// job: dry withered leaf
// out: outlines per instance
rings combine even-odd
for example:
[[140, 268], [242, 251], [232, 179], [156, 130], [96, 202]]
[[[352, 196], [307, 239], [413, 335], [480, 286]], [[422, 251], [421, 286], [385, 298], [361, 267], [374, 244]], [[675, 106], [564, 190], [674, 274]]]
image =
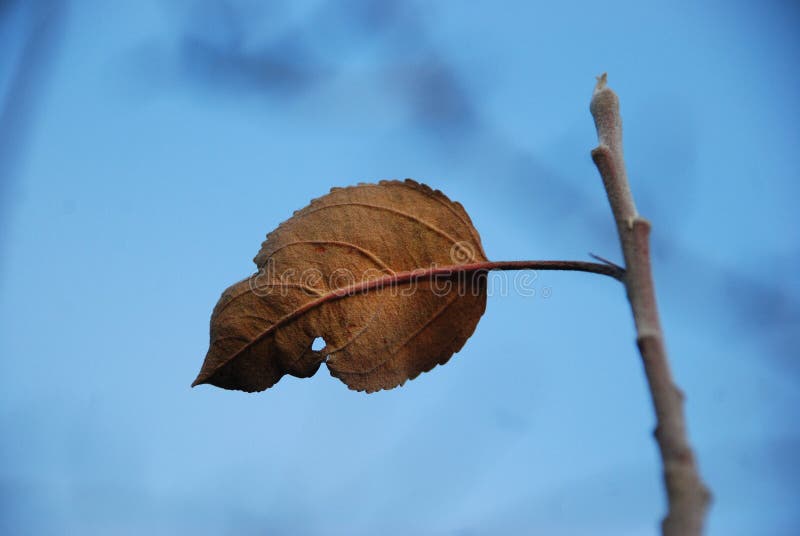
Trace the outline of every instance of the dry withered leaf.
[[[446, 361], [465, 344], [486, 308], [486, 276], [479, 273], [444, 279], [426, 278], [329, 299], [363, 281], [384, 280], [392, 275], [419, 269], [486, 261], [478, 234], [462, 206], [424, 185], [408, 180], [335, 188], [295, 214], [269, 234], [255, 260], [259, 272], [225, 290], [211, 316], [210, 348], [194, 385], [205, 384], [251, 392], [271, 387], [285, 374], [309, 378], [324, 361], [332, 374], [353, 389], [371, 392], [395, 387]], [[320, 350], [312, 349], [312, 342], [321, 336], [327, 345]]]

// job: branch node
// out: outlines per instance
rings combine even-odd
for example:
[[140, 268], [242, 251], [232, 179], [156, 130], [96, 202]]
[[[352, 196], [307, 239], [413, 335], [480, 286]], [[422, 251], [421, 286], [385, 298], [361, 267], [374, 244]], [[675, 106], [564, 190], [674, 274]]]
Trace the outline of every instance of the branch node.
[[637, 335], [636, 342], [639, 349], [643, 354], [647, 352], [645, 348], [645, 345], [652, 340], [659, 341], [662, 339], [662, 333], [660, 329], [650, 328], [642, 328]]
[[652, 227], [650, 221], [642, 217], [637, 214], [631, 223], [631, 228], [637, 227], [641, 227], [641, 232], [649, 235]]

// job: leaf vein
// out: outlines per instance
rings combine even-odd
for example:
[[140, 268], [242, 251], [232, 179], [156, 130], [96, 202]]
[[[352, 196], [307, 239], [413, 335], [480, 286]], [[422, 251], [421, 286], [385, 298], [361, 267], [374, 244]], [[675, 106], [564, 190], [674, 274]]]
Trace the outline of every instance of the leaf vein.
[[300, 241], [296, 241], [281, 245], [271, 252], [267, 260], [282, 249], [297, 245], [311, 244], [326, 245], [332, 245], [352, 248], [371, 260], [382, 269], [387, 271], [391, 274], [396, 273], [389, 266], [376, 255], [369, 250], [352, 243], [343, 241], [327, 240], [304, 240]]
[[405, 338], [402, 342], [387, 353], [386, 357], [370, 368], [362, 371], [358, 371], [337, 369], [337, 372], [356, 375], [366, 375], [371, 373], [380, 367], [384, 365], [421, 332], [428, 328], [432, 323], [449, 309], [459, 296], [458, 292], [452, 292], [452, 295], [442, 307], [441, 307], [422, 324]]
[[354, 202], [348, 202], [346, 203], [336, 203], [315, 208], [294, 217], [296, 218], [305, 217], [320, 211], [345, 206], [357, 206], [386, 211], [406, 218], [416, 222], [426, 227], [437, 234], [438, 234], [453, 244], [459, 241], [445, 231], [434, 225], [412, 214], [390, 207], [368, 203]]

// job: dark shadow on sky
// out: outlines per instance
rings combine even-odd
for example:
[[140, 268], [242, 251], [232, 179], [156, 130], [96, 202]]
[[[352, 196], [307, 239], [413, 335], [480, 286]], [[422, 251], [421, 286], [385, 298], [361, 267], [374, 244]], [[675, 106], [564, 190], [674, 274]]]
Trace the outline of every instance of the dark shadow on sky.
[[[16, 57], [5, 59], [13, 65], [4, 94], [0, 94], [0, 170], [0, 252], [3, 248], [7, 214], [11, 205], [10, 201], [15, 195], [14, 177], [18, 167], [22, 163], [37, 111], [47, 84], [47, 76], [58, 53], [58, 44], [62, 36], [68, 13], [66, 3], [61, 0], [46, 0], [23, 1], [7, 0], [0, 4], [0, 48], [19, 51]], [[22, 43], [13, 43], [13, 39], [19, 39]], [[12, 31], [15, 25], [18, 31]]]

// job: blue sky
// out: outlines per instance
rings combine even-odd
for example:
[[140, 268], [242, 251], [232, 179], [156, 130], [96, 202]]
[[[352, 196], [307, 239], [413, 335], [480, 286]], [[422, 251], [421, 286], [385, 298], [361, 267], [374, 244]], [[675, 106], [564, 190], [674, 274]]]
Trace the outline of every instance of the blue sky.
[[790, 2], [561, 2], [344, 2], [160, 1], [86, 2], [6, 2], [0, 8], [0, 532], [11, 534], [375, 534], [655, 534], [664, 505], [650, 406], [623, 289], [612, 280], [586, 274], [539, 273], [535, 283], [551, 296], [493, 296], [473, 337], [449, 363], [395, 390], [369, 395], [350, 391], [323, 368], [312, 379], [285, 378], [268, 392], [252, 395], [207, 387], [189, 389], [207, 351], [209, 314], [223, 288], [254, 271], [252, 260], [267, 232], [329, 187], [410, 176], [442, 190], [470, 212], [490, 259], [587, 259], [587, 252], [620, 259], [608, 206], [588, 152], [597, 144], [588, 106], [595, 75], [605, 71], [621, 99], [629, 174], [641, 213], [652, 220], [657, 286], [676, 379], [687, 394], [687, 417], [703, 475], [715, 492], [709, 535], [789, 535], [798, 532], [800, 417], [798, 237], [800, 86], [797, 6]]

